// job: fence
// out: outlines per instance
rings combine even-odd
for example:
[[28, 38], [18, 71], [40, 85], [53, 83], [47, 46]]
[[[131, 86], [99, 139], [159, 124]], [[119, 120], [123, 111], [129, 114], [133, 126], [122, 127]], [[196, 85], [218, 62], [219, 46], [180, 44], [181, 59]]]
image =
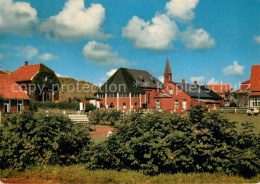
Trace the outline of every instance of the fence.
[[229, 107], [224, 108], [226, 107], [222, 108], [210, 109], [208, 109], [208, 112], [212, 112], [225, 113], [229, 113], [242, 114], [246, 114], [248, 109], [249, 108], [245, 108]]

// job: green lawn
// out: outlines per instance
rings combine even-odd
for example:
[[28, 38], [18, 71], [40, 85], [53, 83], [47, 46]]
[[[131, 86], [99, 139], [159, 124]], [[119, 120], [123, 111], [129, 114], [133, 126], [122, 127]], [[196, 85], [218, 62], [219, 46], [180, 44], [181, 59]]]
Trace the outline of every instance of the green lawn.
[[238, 127], [240, 127], [241, 123], [249, 122], [253, 123], [255, 127], [255, 131], [256, 133], [260, 133], [260, 115], [256, 116], [249, 116], [245, 114], [241, 114], [227, 113], [220, 113], [220, 115], [231, 121], [239, 122]]
[[221, 174], [196, 173], [186, 174], [178, 173], [180, 174], [162, 174], [155, 176], [151, 176], [143, 175], [142, 173], [133, 171], [123, 171], [119, 172], [114, 170], [100, 170], [92, 171], [86, 170], [83, 165], [75, 165], [73, 166], [40, 166], [27, 169], [23, 172], [14, 171], [6, 170], [0, 170], [0, 177], [3, 182], [8, 182], [8, 180], [2, 180], [5, 178], [16, 181], [20, 181], [20, 183], [31, 183], [33, 180], [33, 183], [50, 183], [54, 184], [61, 183], [77, 184], [94, 183], [110, 183], [108, 184], [117, 183], [140, 183], [144, 184], [157, 183], [256, 183], [260, 181], [260, 175], [251, 179], [246, 179], [236, 176], [229, 176]]

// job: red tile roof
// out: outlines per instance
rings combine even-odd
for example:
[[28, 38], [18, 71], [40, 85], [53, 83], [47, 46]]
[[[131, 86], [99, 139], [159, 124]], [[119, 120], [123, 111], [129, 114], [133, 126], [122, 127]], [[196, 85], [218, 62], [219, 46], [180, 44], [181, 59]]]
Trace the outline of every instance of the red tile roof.
[[34, 65], [27, 65], [27, 66], [25, 65], [19, 68], [13, 72], [11, 73], [11, 77], [17, 82], [25, 81], [29, 81], [33, 79], [32, 78], [40, 71], [41, 64], [36, 64]]
[[206, 86], [217, 93], [224, 93], [228, 91], [231, 91], [231, 84], [210, 84], [212, 85], [208, 85]]
[[241, 83], [242, 84], [250, 84], [250, 80], [251, 79], [247, 80]]
[[250, 96], [260, 96], [260, 92], [252, 92], [251, 91]]
[[23, 99], [27, 100], [31, 99], [29, 97], [22, 89], [11, 77], [9, 74], [0, 74], [0, 96], [5, 98], [8, 99]]
[[253, 65], [251, 69], [251, 73], [250, 84], [250, 90], [253, 91], [260, 91], [260, 65]]

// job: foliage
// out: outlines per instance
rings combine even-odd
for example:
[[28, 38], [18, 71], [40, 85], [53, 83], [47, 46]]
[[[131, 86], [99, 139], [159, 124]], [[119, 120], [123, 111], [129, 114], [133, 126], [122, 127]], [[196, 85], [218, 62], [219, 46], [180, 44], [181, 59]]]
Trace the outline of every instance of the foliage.
[[250, 93], [247, 91], [242, 92], [238, 91], [239, 92], [233, 92], [232, 94], [233, 98], [236, 103], [238, 107], [245, 107], [247, 106], [249, 101], [249, 97]]
[[252, 128], [248, 124], [244, 124], [242, 133], [238, 132], [234, 122], [229, 122], [225, 119], [214, 113], [207, 113], [206, 109], [197, 106], [192, 109], [188, 119], [183, 118], [178, 115], [164, 112], [157, 112], [149, 113], [143, 116], [138, 114], [131, 114], [123, 120], [121, 119], [117, 125], [118, 131], [111, 136], [107, 141], [96, 146], [92, 154], [91, 163], [87, 168], [96, 169], [128, 169], [142, 171], [143, 173], [152, 175], [162, 173], [176, 173], [181, 172], [185, 173], [196, 172], [208, 172], [213, 173], [217, 172], [229, 174], [240, 175], [246, 177], [251, 177], [259, 173], [260, 164], [259, 161], [259, 137], [252, 132]]
[[86, 112], [87, 112], [91, 111], [96, 110], [96, 106], [92, 104], [88, 103], [86, 103]]
[[98, 123], [96, 124], [105, 124], [114, 126], [113, 125], [119, 120], [123, 118], [123, 112], [115, 109], [96, 109], [98, 110], [94, 110], [88, 113], [88, 116], [91, 121], [94, 121]]
[[230, 105], [230, 107], [237, 107], [238, 106], [236, 102], [233, 100], [231, 100]]
[[31, 112], [25, 112], [21, 114], [15, 114], [7, 117], [0, 127], [0, 169], [11, 168], [15, 168], [22, 169], [29, 165], [48, 164], [54, 165], [55, 164], [64, 164], [66, 165], [78, 163], [85, 160], [84, 154], [88, 149], [90, 142], [85, 126], [81, 125], [75, 125], [67, 118], [60, 116], [54, 116], [36, 115]]
[[70, 102], [31, 102], [30, 105], [32, 111], [33, 109], [34, 113], [36, 109], [36, 112], [38, 108], [47, 109], [55, 109], [53, 108], [60, 109], [77, 110], [79, 110], [79, 103], [74, 102], [68, 103]]

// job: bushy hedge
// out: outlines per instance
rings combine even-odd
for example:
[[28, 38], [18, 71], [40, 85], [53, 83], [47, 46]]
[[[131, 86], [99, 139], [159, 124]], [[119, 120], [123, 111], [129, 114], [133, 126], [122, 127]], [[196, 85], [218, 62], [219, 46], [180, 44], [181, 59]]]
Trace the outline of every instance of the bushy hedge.
[[88, 131], [84, 125], [75, 125], [68, 119], [62, 116], [49, 116], [36, 114], [37, 116], [31, 112], [23, 112], [25, 113], [8, 116], [0, 126], [0, 169], [11, 168], [17, 168], [22, 169], [29, 165], [46, 164], [54, 165], [55, 164], [63, 164], [67, 165], [81, 162], [87, 160], [84, 156], [89, 148], [90, 140], [88, 136]]
[[217, 114], [210, 114], [200, 107], [196, 107], [190, 111], [190, 118], [183, 118], [178, 115], [164, 112], [155, 112], [144, 115], [132, 114], [126, 117], [117, 124], [118, 131], [111, 136], [107, 141], [95, 146], [91, 162], [87, 168], [90, 169], [118, 169], [116, 170], [127, 169], [137, 170], [152, 175], [161, 173], [194, 172], [208, 172], [212, 173], [217, 172], [248, 177], [256, 175], [259, 171], [260, 166], [259, 159], [259, 137], [253, 133], [252, 128], [249, 124], [243, 124], [243, 130], [238, 132], [235, 124], [221, 117]]
[[91, 121], [95, 121], [97, 124], [101, 124], [112, 125], [113, 127], [118, 120], [123, 119], [123, 112], [115, 109], [96, 109], [98, 110], [94, 110], [88, 113], [88, 116]]
[[31, 102], [30, 104], [31, 110], [36, 111], [37, 111], [38, 108], [47, 109], [55, 108], [58, 109], [76, 110], [79, 110], [79, 103], [75, 102]]

